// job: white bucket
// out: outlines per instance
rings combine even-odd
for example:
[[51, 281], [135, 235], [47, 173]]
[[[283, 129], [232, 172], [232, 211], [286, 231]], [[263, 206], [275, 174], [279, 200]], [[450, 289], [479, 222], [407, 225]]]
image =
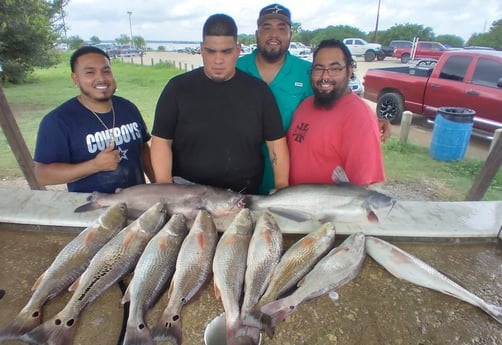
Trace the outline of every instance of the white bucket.
[[[226, 324], [225, 313], [223, 313], [213, 319], [206, 327], [204, 334], [204, 341], [205, 345], [226, 345]], [[258, 345], [261, 345], [262, 337], [261, 332], [259, 340]]]

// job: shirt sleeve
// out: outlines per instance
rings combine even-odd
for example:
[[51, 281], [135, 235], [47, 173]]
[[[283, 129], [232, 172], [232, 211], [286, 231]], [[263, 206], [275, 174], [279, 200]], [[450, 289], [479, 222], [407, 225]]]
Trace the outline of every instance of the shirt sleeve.
[[53, 114], [49, 114], [42, 119], [39, 127], [36, 144], [34, 157], [34, 161], [46, 164], [57, 162], [65, 162], [70, 163], [70, 150], [68, 136], [68, 130], [64, 128], [64, 124]]
[[172, 78], [165, 87], [159, 97], [156, 107], [152, 132], [153, 135], [166, 139], [173, 139], [176, 126], [178, 110], [179, 111], [176, 93], [175, 82]]

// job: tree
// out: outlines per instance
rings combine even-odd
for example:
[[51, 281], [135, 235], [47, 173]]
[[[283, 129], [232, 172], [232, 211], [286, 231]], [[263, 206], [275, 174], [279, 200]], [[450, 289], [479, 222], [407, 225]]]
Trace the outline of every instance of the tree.
[[120, 45], [126, 45], [131, 43], [131, 37], [125, 34], [121, 34], [120, 37], [116, 38], [115, 41]]
[[3, 69], [2, 80], [17, 83], [24, 82], [29, 74], [37, 67], [49, 67], [59, 63], [59, 57], [53, 49], [60, 37], [61, 26], [55, 26], [53, 18], [56, 14], [60, 15], [64, 2], [60, 1], [28, 0], [3, 0], [0, 4], [0, 63]]
[[140, 49], [146, 49], [146, 42], [144, 38], [140, 36], [133, 36], [133, 46]]
[[69, 44], [69, 49], [75, 50], [76, 49], [77, 49], [85, 44], [85, 41], [81, 38], [78, 36], [70, 36], [67, 40], [68, 46]]
[[97, 36], [94, 36], [90, 37], [90, 42], [93, 46], [94, 45], [101, 43], [101, 41]]
[[441, 43], [446, 46], [455, 47], [463, 47], [464, 45], [464, 41], [461, 37], [454, 35], [437, 35], [434, 40]]
[[494, 48], [498, 50], [502, 50], [502, 19], [495, 21], [491, 25], [489, 32], [480, 34], [476, 33], [471, 36], [467, 42], [465, 46], [485, 46]]
[[380, 43], [384, 45], [388, 45], [392, 40], [408, 40], [412, 41], [416, 37], [423, 41], [427, 41], [434, 40], [434, 34], [432, 28], [428, 27], [418, 24], [407, 23], [405, 24], [397, 24], [393, 26], [387, 30], [383, 32], [378, 35]]
[[319, 44], [322, 40], [329, 39], [335, 39], [342, 40], [345, 38], [356, 37], [363, 38], [367, 36], [364, 32], [357, 28], [345, 25], [340, 25], [336, 26], [329, 26], [325, 29], [315, 30], [310, 45], [315, 46]]

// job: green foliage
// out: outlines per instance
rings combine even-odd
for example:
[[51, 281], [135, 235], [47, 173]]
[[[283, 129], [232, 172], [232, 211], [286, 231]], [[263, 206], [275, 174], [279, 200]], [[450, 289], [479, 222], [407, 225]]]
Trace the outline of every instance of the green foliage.
[[55, 45], [59, 37], [57, 30], [53, 28], [51, 19], [54, 15], [57, 7], [46, 1], [40, 0], [2, 0], [0, 15], [0, 53], [2, 68], [2, 81], [7, 81], [13, 83], [21, 83], [25, 81], [30, 73], [37, 67], [49, 67], [58, 63], [58, 54], [52, 49]]
[[89, 40], [92, 45], [95, 45], [101, 43], [101, 39], [100, 41], [99, 37], [95, 36], [90, 37], [90, 40]]
[[114, 40], [118, 43], [116, 44], [123, 45], [130, 44], [131, 40], [131, 37], [125, 34], [121, 34], [120, 37], [119, 37]]
[[453, 35], [439, 35], [435, 37], [434, 41], [436, 41], [448, 46], [460, 48], [464, 46], [464, 41], [461, 37]]
[[245, 45], [250, 45], [256, 43], [255, 35], [240, 34], [239, 36], [238, 34], [238, 42]]
[[498, 50], [502, 50], [502, 19], [493, 22], [488, 33], [477, 34], [473, 34], [467, 42], [465, 46], [485, 46], [494, 48]]
[[145, 39], [141, 36], [133, 36], [133, 43], [134, 47], [139, 48], [146, 48], [146, 43]]
[[393, 40], [408, 40], [412, 41], [416, 37], [423, 41], [429, 41], [434, 40], [434, 34], [432, 28], [417, 24], [407, 23], [405, 24], [397, 24], [386, 30], [378, 33], [378, 40], [380, 44], [387, 45]]
[[67, 41], [68, 41], [69, 49], [71, 50], [75, 50], [84, 45], [85, 43], [85, 41], [81, 38], [78, 36], [70, 36]]
[[336, 26], [329, 26], [324, 29], [314, 31], [314, 34], [310, 42], [310, 46], [317, 46], [322, 40], [329, 39], [334, 39], [343, 40], [344, 38], [355, 37], [366, 37], [366, 34], [357, 28], [345, 25], [340, 25]]

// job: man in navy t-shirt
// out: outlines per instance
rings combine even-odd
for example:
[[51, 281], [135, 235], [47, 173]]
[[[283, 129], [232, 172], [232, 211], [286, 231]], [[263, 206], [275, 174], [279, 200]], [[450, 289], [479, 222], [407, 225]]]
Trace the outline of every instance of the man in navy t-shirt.
[[73, 82], [80, 90], [80, 94], [59, 106], [44, 117], [40, 124], [35, 151], [34, 160], [35, 175], [41, 185], [67, 184], [68, 192], [89, 192], [96, 191], [112, 193], [117, 189], [145, 183], [145, 173], [152, 181], [153, 177], [148, 143], [150, 135], [138, 109], [133, 103], [119, 96], [114, 96], [116, 89], [116, 83], [111, 69], [109, 56], [98, 47], [86, 46], [75, 51], [70, 60]]

